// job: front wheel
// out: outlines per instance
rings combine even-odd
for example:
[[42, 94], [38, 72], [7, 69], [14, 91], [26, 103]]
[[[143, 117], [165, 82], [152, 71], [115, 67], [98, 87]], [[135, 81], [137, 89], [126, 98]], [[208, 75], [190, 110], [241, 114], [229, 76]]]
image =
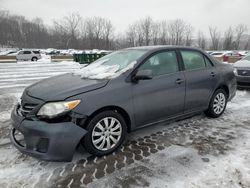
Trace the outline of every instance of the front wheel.
[[219, 90], [216, 90], [212, 97], [208, 108], [205, 112], [206, 115], [210, 117], [216, 118], [222, 115], [225, 110], [227, 103], [227, 96], [226, 92], [222, 89], [217, 89]]
[[88, 132], [84, 137], [82, 143], [86, 150], [90, 153], [97, 156], [101, 156], [109, 154], [116, 150], [123, 142], [125, 138], [127, 130], [127, 128], [126, 123], [124, 119], [118, 112], [112, 111], [103, 111], [92, 118], [89, 122], [86, 128]]

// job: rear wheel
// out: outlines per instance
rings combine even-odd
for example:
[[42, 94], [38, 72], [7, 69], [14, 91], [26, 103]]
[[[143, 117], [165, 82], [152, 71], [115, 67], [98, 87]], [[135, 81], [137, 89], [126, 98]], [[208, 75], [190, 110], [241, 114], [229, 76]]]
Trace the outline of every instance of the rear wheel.
[[222, 89], [217, 89], [219, 90], [216, 90], [212, 97], [210, 102], [209, 107], [205, 112], [206, 115], [210, 117], [216, 118], [220, 116], [224, 113], [227, 103], [227, 96], [226, 92]]
[[36, 57], [32, 57], [31, 61], [32, 60], [33, 61], [37, 61], [39, 59]]
[[90, 153], [97, 156], [100, 156], [109, 154], [116, 150], [123, 142], [125, 138], [127, 130], [127, 127], [124, 119], [118, 112], [112, 111], [103, 111], [92, 118], [89, 122], [86, 128], [88, 132], [84, 137], [82, 143], [86, 150]]

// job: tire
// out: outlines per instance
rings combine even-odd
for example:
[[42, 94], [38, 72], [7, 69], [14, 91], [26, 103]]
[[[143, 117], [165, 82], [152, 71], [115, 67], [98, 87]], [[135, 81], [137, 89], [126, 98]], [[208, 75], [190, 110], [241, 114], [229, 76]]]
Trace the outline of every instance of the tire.
[[[110, 111], [104, 111], [94, 116], [88, 123], [86, 129], [88, 132], [84, 137], [82, 141], [82, 143], [85, 148], [89, 153], [94, 155], [96, 156], [100, 156], [107, 155], [115, 151], [123, 142], [126, 136], [127, 130], [127, 126], [125, 121], [122, 115], [121, 115], [117, 112], [108, 110]], [[109, 128], [106, 127], [107, 124]]]
[[37, 61], [39, 59], [36, 57], [32, 57], [31, 61]]
[[228, 97], [226, 91], [222, 89], [219, 89], [215, 91], [210, 101], [208, 109], [205, 112], [206, 115], [213, 118], [217, 118], [221, 116], [224, 112], [226, 108], [227, 103], [227, 99]]

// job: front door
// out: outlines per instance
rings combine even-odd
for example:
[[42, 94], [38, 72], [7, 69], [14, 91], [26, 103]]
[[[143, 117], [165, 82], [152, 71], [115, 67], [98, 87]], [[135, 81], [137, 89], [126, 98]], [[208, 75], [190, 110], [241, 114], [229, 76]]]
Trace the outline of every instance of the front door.
[[178, 115], [183, 114], [184, 107], [185, 89], [185, 81], [183, 73], [179, 71], [179, 66], [176, 55], [176, 51], [164, 51], [155, 54], [146, 59], [142, 65], [137, 69], [142, 70], [152, 70], [153, 76], [152, 80], [141, 80], [137, 83], [132, 84], [133, 103], [134, 107], [134, 111], [136, 126], [144, 126], [148, 124], [163, 120], [169, 117]]

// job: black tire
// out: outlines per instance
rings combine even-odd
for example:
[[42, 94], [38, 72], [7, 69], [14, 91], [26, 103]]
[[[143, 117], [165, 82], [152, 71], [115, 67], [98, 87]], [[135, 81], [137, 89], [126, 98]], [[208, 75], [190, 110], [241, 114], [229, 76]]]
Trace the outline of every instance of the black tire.
[[[207, 110], [205, 112], [206, 115], [213, 118], [217, 118], [221, 116], [224, 112], [226, 108], [227, 104], [227, 101], [228, 97], [226, 91], [222, 89], [219, 89], [215, 91], [210, 101], [209, 106]], [[216, 106], [214, 106], [216, 102], [215, 103], [216, 97], [220, 96], [218, 95], [223, 95], [225, 98], [225, 102], [224, 107], [219, 110], [216, 112], [215, 107]]]
[[[107, 155], [113, 152], [119, 147], [120, 147], [123, 142], [125, 139], [127, 131], [127, 126], [125, 121], [122, 115], [115, 111], [113, 111], [107, 110], [109, 111], [105, 111], [101, 112], [93, 117], [88, 123], [86, 127], [86, 129], [88, 132], [84, 137], [82, 141], [82, 143], [85, 148], [89, 153], [94, 155], [96, 156], [100, 156]], [[93, 133], [94, 135], [94, 130], [99, 129], [97, 126], [98, 122], [102, 121], [105, 118], [114, 118], [118, 121], [117, 123], [118, 126], [118, 123], [119, 121], [120, 125], [121, 128], [121, 133], [120, 137], [115, 145], [114, 145], [114, 143], [116, 142], [111, 141], [112, 140], [108, 138], [110, 141], [111, 142], [112, 142], [114, 146], [111, 148], [106, 150], [105, 151], [97, 148], [93, 142], [94, 142]], [[109, 135], [101, 135], [105, 138], [106, 137], [105, 141], [104, 141], [107, 148], [107, 140], [106, 140], [108, 136]], [[100, 129], [100, 131], [103, 134], [106, 134], [106, 132], [104, 133]], [[98, 135], [97, 138], [99, 138], [102, 136], [98, 137], [100, 135]], [[109, 123], [111, 120], [112, 119], [109, 119]], [[94, 140], [97, 141], [98, 139]], [[104, 124], [103, 128], [105, 126]], [[101, 143], [103, 141], [102, 139]], [[108, 132], [110, 131], [109, 129]]]
[[37, 61], [39, 59], [36, 57], [32, 57], [31, 61]]

